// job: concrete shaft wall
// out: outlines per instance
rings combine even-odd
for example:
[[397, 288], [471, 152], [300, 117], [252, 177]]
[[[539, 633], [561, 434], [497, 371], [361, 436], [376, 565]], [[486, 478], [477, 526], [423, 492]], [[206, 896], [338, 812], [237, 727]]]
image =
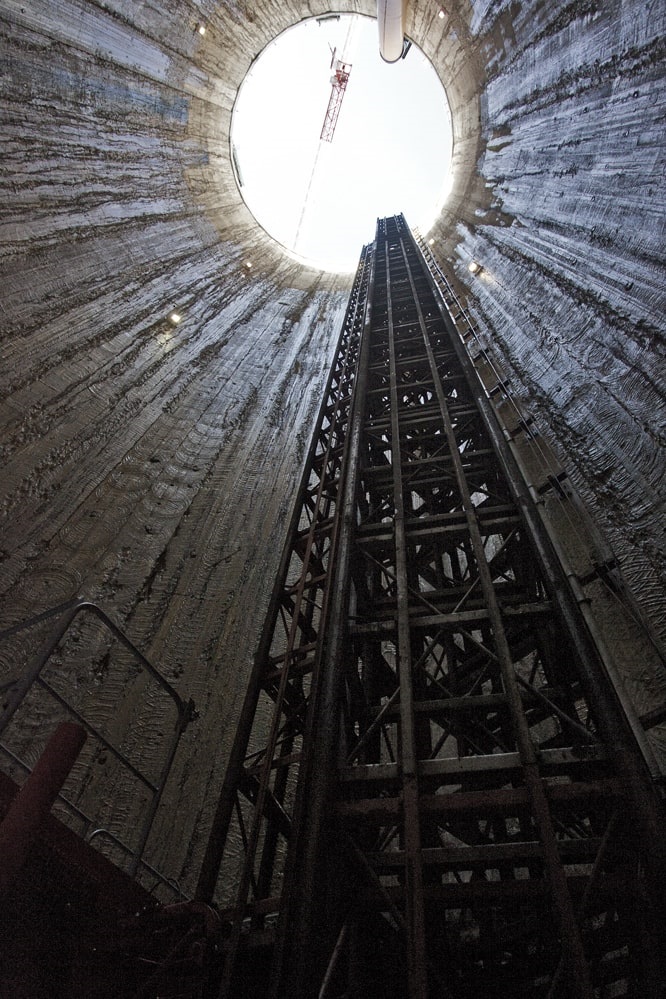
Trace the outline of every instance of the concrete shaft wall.
[[[194, 698], [201, 716], [186, 738], [150, 858], [192, 883], [223, 764], [279, 553], [299, 465], [345, 305], [350, 279], [308, 270], [283, 257], [244, 208], [229, 168], [228, 128], [235, 94], [252, 60], [282, 28], [330, 8], [326, 2], [131, 2], [127, 0], [5, 0], [0, 9], [2, 44], [2, 365], [0, 369], [3, 470], [0, 587], [5, 625], [80, 593], [103, 604], [183, 693]], [[451, 262], [484, 334], [502, 354], [514, 384], [559, 450], [612, 541], [648, 613], [662, 630], [663, 550], [659, 526], [664, 436], [660, 245], [663, 234], [663, 85], [660, 81], [664, 4], [613, 0], [568, 3], [449, 0], [443, 20], [434, 1], [410, 2], [408, 32], [434, 62], [450, 98], [455, 134], [455, 190], [435, 228], [435, 253]], [[157, 759], [164, 728], [156, 706], [137, 680], [72, 646], [77, 684], [101, 721], [110, 719], [147, 760]], [[120, 832], [135, 805], [113, 787], [105, 823]], [[0, 649], [4, 676], [22, 662], [29, 642], [19, 640]], [[340, 2], [335, 9], [372, 12], [373, 4]], [[476, 278], [466, 268], [472, 257], [484, 267]], [[120, 713], [119, 704], [136, 683], [136, 695]], [[184, 317], [176, 328], [167, 319], [173, 308]]]

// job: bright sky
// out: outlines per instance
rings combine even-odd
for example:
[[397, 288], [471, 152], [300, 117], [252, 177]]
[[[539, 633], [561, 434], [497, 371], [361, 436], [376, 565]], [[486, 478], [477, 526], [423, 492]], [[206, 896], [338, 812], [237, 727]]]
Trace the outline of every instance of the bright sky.
[[[260, 224], [290, 251], [323, 269], [351, 272], [356, 267], [362, 246], [374, 238], [376, 218], [403, 212], [409, 224], [427, 233], [449, 192], [452, 145], [450, 114], [445, 94], [433, 67], [415, 45], [404, 60], [388, 66], [379, 56], [376, 20], [345, 14], [338, 20], [309, 20], [283, 33], [265, 49], [248, 73], [234, 107], [231, 138], [243, 183], [241, 190], [246, 203]], [[319, 139], [331, 91], [331, 50], [335, 48], [337, 58], [353, 64], [332, 144]]]

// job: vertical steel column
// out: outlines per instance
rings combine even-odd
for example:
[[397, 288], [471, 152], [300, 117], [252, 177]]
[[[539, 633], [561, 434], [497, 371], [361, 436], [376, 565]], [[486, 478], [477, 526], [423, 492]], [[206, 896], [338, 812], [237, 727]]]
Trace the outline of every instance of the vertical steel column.
[[516, 738], [523, 776], [530, 798], [540, 838], [554, 902], [557, 909], [560, 932], [565, 945], [565, 963], [571, 965], [572, 972], [570, 978], [572, 993], [584, 999], [591, 999], [593, 995], [581, 940], [563, 866], [557, 850], [556, 838], [540, 773], [536, 751], [530, 733], [501, 613], [481, 535], [479, 523], [464, 469], [444, 391], [440, 379], [405, 247], [404, 236], [401, 236], [401, 250], [407, 271], [433, 383], [437, 396], [444, 428], [475, 558], [480, 588], [483, 594], [500, 666], [504, 690]]
[[408, 972], [409, 994], [414, 999], [425, 999], [427, 991], [425, 928], [419, 799], [413, 694], [413, 671], [409, 617], [408, 558], [405, 531], [405, 500], [403, 492], [403, 480], [396, 347], [391, 284], [391, 260], [388, 243], [384, 243], [384, 260], [386, 271], [384, 290], [387, 309], [387, 329], [389, 345], [391, 447], [394, 515], [395, 577], [397, 604], [397, 670], [398, 674], [401, 735], [401, 769], [404, 816], [405, 866], [405, 884], [408, 948]]
[[[642, 869], [658, 851], [658, 802], [600, 673], [583, 622], [565, 595], [567, 586], [514, 479], [471, 371], [402, 218], [378, 226], [377, 255], [386, 273], [375, 284], [365, 433], [355, 540], [356, 554], [349, 629], [357, 654], [350, 657], [345, 714], [352, 718], [346, 766], [341, 766], [335, 810], [359, 879], [347, 937], [357, 939], [355, 978], [368, 996], [396, 997], [401, 995], [594, 996], [607, 987], [613, 995], [659, 994], [648, 924], [659, 903]], [[629, 804], [643, 815], [638, 841], [632, 825], [617, 819]], [[647, 914], [641, 930], [631, 922], [643, 905]], [[365, 941], [367, 963], [359, 969], [359, 941]], [[358, 705], [359, 678], [369, 700]], [[423, 877], [411, 877], [416, 857]]]
[[[306, 463], [279, 570], [202, 865], [197, 891], [198, 900], [228, 904], [222, 915], [229, 928], [220, 996], [237, 995], [240, 982], [257, 973], [249, 956], [255, 936], [263, 940], [274, 932], [275, 922], [281, 910], [285, 860], [294, 825], [298, 779], [301, 764], [310, 759], [309, 717], [318, 687], [323, 641], [322, 623], [327, 619], [330, 596], [330, 561], [336, 546], [337, 512], [344, 480], [344, 461], [351, 401], [356, 374], [371, 262], [369, 249], [362, 255]], [[240, 868], [233, 857], [241, 850]]]
[[372, 277], [365, 251], [310, 456], [202, 876], [201, 897], [211, 897], [234, 812], [244, 852], [240, 873], [230, 872], [236, 901], [223, 915], [230, 928], [221, 995], [305, 999], [317, 994], [384, 999], [491, 996], [495, 999], [599, 999], [603, 995], [658, 998], [662, 975], [654, 933], [663, 865], [660, 803], [563, 574], [449, 317], [404, 219], [400, 216], [378, 222]]
[[579, 676], [587, 697], [593, 706], [597, 724], [618, 772], [622, 774], [631, 807], [640, 825], [640, 838], [646, 850], [646, 863], [656, 884], [666, 882], [666, 849], [664, 821], [664, 799], [657, 794], [655, 775], [650, 768], [651, 761], [634, 729], [635, 715], [632, 708], [630, 717], [620, 699], [613, 680], [606, 671], [601, 654], [589, 629], [569, 577], [565, 574], [536, 507], [466, 349], [456, 332], [455, 325], [433, 277], [410, 232], [409, 239], [414, 251], [421, 259], [424, 276], [445, 321], [462, 369], [469, 384], [490, 442], [501, 464], [513, 501], [520, 510], [528, 528], [533, 558], [543, 576], [558, 614], [561, 628], [573, 645], [579, 666]]
[[331, 791], [335, 775], [336, 745], [341, 733], [340, 707], [348, 642], [348, 610], [359, 469], [368, 371], [373, 292], [376, 276], [374, 254], [365, 286], [366, 296], [357, 371], [350, 400], [348, 428], [344, 452], [344, 473], [341, 478], [340, 499], [336, 512], [335, 539], [329, 564], [330, 601], [322, 636], [318, 674], [319, 682], [308, 716], [307, 740], [310, 751], [299, 776], [293, 833], [290, 839], [284, 882], [284, 890], [273, 957], [269, 994], [272, 999], [316, 995], [324, 972], [326, 958], [321, 950], [324, 940], [334, 941], [340, 914], [331, 910], [330, 905], [336, 894], [335, 877], [327, 853], [331, 845]]

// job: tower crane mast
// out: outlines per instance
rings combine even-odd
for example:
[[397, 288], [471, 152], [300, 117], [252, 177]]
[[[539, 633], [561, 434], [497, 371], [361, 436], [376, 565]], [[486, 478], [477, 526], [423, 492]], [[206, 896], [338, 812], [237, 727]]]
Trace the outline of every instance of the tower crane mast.
[[320, 141], [332, 142], [344, 96], [347, 86], [352, 65], [336, 58], [334, 53], [332, 63], [336, 67], [331, 79], [332, 89], [320, 136]]

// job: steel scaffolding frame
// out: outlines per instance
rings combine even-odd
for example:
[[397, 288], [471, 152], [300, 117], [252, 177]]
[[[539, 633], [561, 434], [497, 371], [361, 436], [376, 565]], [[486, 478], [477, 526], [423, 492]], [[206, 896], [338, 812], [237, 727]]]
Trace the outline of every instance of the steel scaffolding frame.
[[[248, 918], [254, 930], [271, 937], [281, 907], [287, 844], [292, 841], [297, 809], [296, 789], [307, 782], [302, 771], [308, 762], [312, 734], [308, 730], [318, 686], [331, 577], [338, 532], [340, 497], [343, 486], [349, 417], [367, 300], [367, 289], [371, 260], [370, 248], [363, 250], [324, 396], [313, 435], [279, 569], [197, 887], [197, 898], [206, 902], [214, 897], [218, 883], [234, 886], [230, 917], [231, 933], [227, 945], [222, 995], [239, 995], [234, 977], [239, 950], [246, 942], [244, 931]], [[225, 854], [226, 843], [243, 844], [240, 865]]]
[[379, 221], [375, 245], [364, 250], [315, 434], [200, 881], [199, 898], [212, 899], [232, 824], [242, 857], [238, 866], [225, 853], [220, 884], [235, 883], [236, 896], [224, 913], [229, 929], [220, 995], [414, 997], [574, 997], [658, 996], [664, 971], [659, 962], [659, 880], [664, 875], [660, 804], [630, 729], [478, 379], [423, 258], [402, 216]]

